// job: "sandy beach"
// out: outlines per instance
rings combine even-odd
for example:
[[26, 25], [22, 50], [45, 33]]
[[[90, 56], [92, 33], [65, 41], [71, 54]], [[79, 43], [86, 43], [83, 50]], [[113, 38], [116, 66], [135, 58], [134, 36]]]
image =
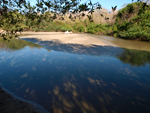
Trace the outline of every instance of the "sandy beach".
[[116, 47], [118, 46], [108, 41], [101, 39], [99, 39], [91, 35], [87, 34], [78, 34], [76, 33], [66, 34], [62, 32], [23, 32], [22, 34], [25, 36], [21, 36], [18, 38], [35, 38], [41, 41], [49, 41], [58, 42], [64, 44], [78, 44], [86, 46], [98, 45], [101, 46], [112, 46]]

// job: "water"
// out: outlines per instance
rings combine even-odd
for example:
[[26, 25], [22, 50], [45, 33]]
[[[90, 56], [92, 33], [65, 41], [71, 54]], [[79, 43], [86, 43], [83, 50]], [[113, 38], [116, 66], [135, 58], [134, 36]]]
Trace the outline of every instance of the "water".
[[59, 110], [65, 113], [109, 113], [113, 112], [120, 113], [138, 113], [136, 112], [149, 113], [150, 111], [150, 52], [146, 51], [118, 48], [120, 47], [102, 46], [97, 46], [87, 47], [82, 45], [74, 44], [61, 44], [56, 42], [46, 41], [41, 42], [41, 41], [34, 39], [26, 39], [22, 40], [0, 41], [0, 83], [2, 83], [3, 87], [7, 89], [11, 92], [24, 99], [32, 101], [39, 104], [49, 111], [54, 111]]

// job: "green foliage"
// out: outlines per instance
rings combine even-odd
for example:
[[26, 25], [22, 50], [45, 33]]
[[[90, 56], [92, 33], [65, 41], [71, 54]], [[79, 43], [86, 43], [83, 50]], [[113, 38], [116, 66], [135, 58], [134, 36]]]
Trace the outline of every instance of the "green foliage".
[[[4, 15], [5, 16], [0, 18], [2, 18], [1, 23], [4, 23], [2, 24], [1, 24], [1, 28], [7, 32], [1, 36], [6, 40], [7, 39], [11, 39], [15, 37], [17, 32], [22, 32], [23, 31], [23, 27], [25, 26], [22, 26], [23, 22], [23, 15], [22, 15], [15, 10], [16, 11], [11, 11], [8, 13]], [[6, 17], [7, 15], [7, 19]]]
[[126, 31], [120, 31], [118, 34], [122, 37], [128, 38], [131, 39], [148, 40], [150, 40], [150, 28], [149, 27], [145, 27], [145, 29], [142, 29], [144, 28], [140, 26], [135, 24], [135, 25], [131, 27]]
[[43, 22], [38, 25], [35, 25], [31, 27], [32, 32], [33, 31], [37, 31], [35, 32], [40, 31], [49, 32], [53, 31], [57, 32], [72, 31], [72, 27], [71, 26], [64, 23], [60, 21], [55, 21], [51, 23], [45, 22]]
[[76, 22], [73, 26], [73, 30], [77, 32], [85, 32], [86, 26], [85, 28], [84, 23], [80, 23]]
[[68, 32], [72, 31], [72, 28], [70, 27], [63, 27], [62, 26], [61, 31], [65, 32], [66, 31], [70, 31]]
[[118, 37], [118, 34], [116, 33], [113, 34], [114, 37]]
[[141, 2], [134, 2], [136, 3], [129, 4], [124, 8], [119, 11], [117, 16], [115, 25], [114, 26], [114, 32], [115, 36], [117, 36], [128, 39], [132, 39], [143, 40], [149, 41], [150, 39], [150, 6], [145, 6], [145, 3]]
[[80, 32], [84, 32], [85, 30], [83, 29], [85, 29], [83, 25], [80, 25], [78, 28], [79, 33]]
[[105, 25], [101, 24], [96, 24], [98, 25], [94, 24], [90, 24], [87, 28], [88, 32], [94, 34], [103, 34], [108, 35], [112, 33], [112, 26], [107, 25], [109, 24], [103, 24]]

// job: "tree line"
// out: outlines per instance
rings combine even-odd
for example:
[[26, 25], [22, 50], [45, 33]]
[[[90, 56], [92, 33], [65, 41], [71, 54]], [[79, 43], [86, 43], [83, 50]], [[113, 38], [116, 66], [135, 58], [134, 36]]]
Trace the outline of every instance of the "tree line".
[[[99, 2], [93, 4], [91, 0], [87, 0], [87, 2], [81, 4], [80, 0], [36, 0], [36, 3], [33, 5], [31, 5], [30, 1], [24, 0], [1, 0], [0, 3], [0, 26], [4, 31], [5, 29], [6, 33], [1, 33], [1, 35], [5, 40], [17, 37], [17, 32], [21, 32], [26, 29], [29, 30], [33, 29], [35, 27], [34, 29], [37, 29], [36, 31], [46, 24], [46, 22], [51, 23], [55, 20], [59, 18], [59, 20], [63, 20], [65, 14], [70, 14], [69, 18], [74, 22], [76, 18], [81, 16], [81, 17], [86, 15], [88, 17], [88, 21], [93, 24], [90, 24], [86, 26], [88, 30], [89, 33], [94, 33], [98, 32], [98, 30], [92, 31], [93, 28], [98, 29], [102, 26], [104, 29], [102, 30], [107, 32], [111, 32], [104, 28], [110, 25], [94, 25], [93, 22], [93, 13], [95, 10], [99, 10], [103, 8]], [[65, 27], [58, 26], [57, 29], [55, 26], [55, 31], [59, 31], [72, 30], [70, 26], [65, 25]], [[77, 29], [78, 29], [79, 33], [85, 31], [85, 26], [79, 26], [76, 28], [76, 24], [75, 26], [74, 24], [73, 29]], [[148, 6], [147, 3], [148, 1], [144, 2], [141, 3], [145, 4], [143, 6], [144, 8]], [[112, 6], [112, 11], [116, 11], [117, 6], [113, 7]], [[112, 33], [119, 36], [122, 36], [121, 33], [117, 33]], [[49, 29], [52, 29], [52, 24], [48, 25]], [[112, 30], [114, 31], [115, 27], [111, 28], [107, 28]], [[103, 16], [103, 15], [100, 11], [102, 18]], [[105, 17], [106, 20], [110, 18]], [[88, 14], [85, 14], [85, 12], [88, 12]], [[58, 24], [60, 23], [58, 22], [54, 22]], [[136, 1], [141, 2], [141, 0]], [[111, 33], [106, 33], [109, 34], [113, 34]]]

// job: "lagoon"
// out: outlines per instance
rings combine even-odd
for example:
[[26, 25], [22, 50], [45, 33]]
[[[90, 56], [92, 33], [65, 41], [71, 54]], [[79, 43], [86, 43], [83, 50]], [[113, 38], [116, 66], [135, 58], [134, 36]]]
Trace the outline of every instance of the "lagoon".
[[[96, 42], [90, 42], [82, 43], [82, 41], [85, 42], [85, 40], [80, 40], [73, 44], [72, 40], [69, 42], [63, 42], [59, 40], [54, 39], [48, 40], [41, 40], [44, 35], [33, 34], [35, 35], [24, 36], [20, 39], [14, 39], [9, 41], [0, 41], [0, 82], [4, 88], [8, 90], [18, 96], [26, 100], [32, 101], [44, 107], [47, 111], [52, 112], [56, 112], [57, 111], [65, 113], [121, 113], [134, 113], [141, 112], [148, 113], [150, 110], [150, 56], [149, 48], [150, 46], [149, 42], [143, 42], [131, 41], [119, 39], [113, 37], [93, 35], [89, 34], [81, 34], [82, 35], [81, 37], [85, 36], [85, 38], [92, 37]], [[102, 44], [98, 43], [97, 40], [101, 42], [106, 42]], [[58, 36], [66, 35], [67, 34], [62, 34]], [[80, 34], [76, 35], [79, 36]]]

